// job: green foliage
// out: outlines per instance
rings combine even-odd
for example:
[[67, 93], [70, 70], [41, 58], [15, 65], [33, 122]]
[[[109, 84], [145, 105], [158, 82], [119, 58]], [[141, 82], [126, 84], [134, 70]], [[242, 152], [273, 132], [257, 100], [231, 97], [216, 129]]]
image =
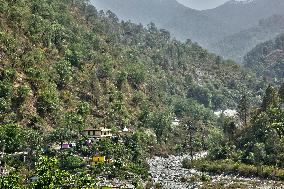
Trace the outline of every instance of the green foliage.
[[95, 183], [91, 176], [83, 174], [80, 174], [76, 180], [76, 184], [75, 182], [77, 188], [80, 189], [80, 188], [85, 189], [95, 188], [94, 187]]
[[18, 152], [22, 150], [25, 147], [24, 132], [23, 130], [19, 125], [11, 123], [9, 124], [1, 124], [0, 130], [1, 140], [1, 144], [2, 148], [4, 145], [5, 152], [10, 153]]
[[58, 162], [55, 158], [51, 158], [42, 156], [42, 158], [41, 156], [36, 164], [36, 176], [38, 177], [37, 181], [33, 184], [33, 188], [38, 189], [43, 189], [47, 188], [52, 189], [57, 189], [61, 188], [65, 185], [71, 184], [70, 183], [70, 176], [68, 172], [63, 171], [58, 168]]
[[155, 133], [158, 141], [162, 141], [161, 140], [164, 135], [166, 138], [166, 133], [168, 133], [170, 128], [172, 116], [170, 111], [169, 110], [165, 110], [164, 112], [154, 114], [151, 116], [149, 126], [153, 128], [154, 128]]
[[90, 112], [91, 112], [89, 103], [85, 102], [84, 102], [80, 103], [80, 104], [77, 110], [77, 112], [78, 114], [84, 117], [90, 114]]
[[2, 81], [0, 83], [0, 98], [9, 98], [10, 96], [10, 99], [12, 95], [12, 91], [13, 89], [11, 83]]
[[279, 91], [279, 97], [281, 101], [282, 105], [284, 102], [284, 83], [283, 83], [280, 88]]
[[61, 88], [69, 84], [72, 79], [72, 66], [70, 62], [68, 61], [58, 61], [60, 62], [56, 63], [55, 68], [59, 76], [57, 83], [60, 87]]
[[145, 68], [141, 65], [137, 65], [133, 66], [129, 66], [128, 71], [128, 81], [134, 89], [139, 89], [139, 88], [144, 81], [145, 81], [146, 77]]
[[279, 101], [278, 93], [274, 87], [273, 88], [270, 84], [270, 87], [269, 85], [265, 92], [265, 95], [263, 99], [262, 106], [261, 106], [263, 111], [265, 111], [269, 109], [270, 108], [274, 108], [278, 105]]
[[10, 174], [6, 176], [1, 176], [0, 179], [0, 188], [11, 189], [20, 189], [24, 187], [20, 186], [20, 177], [18, 175], [12, 174]]
[[188, 97], [191, 98], [195, 99], [202, 104], [204, 104], [206, 107], [211, 106], [211, 96], [210, 91], [206, 88], [196, 85], [194, 86], [193, 86], [189, 89], [188, 93]]
[[243, 107], [239, 109], [239, 115], [252, 114], [251, 118], [244, 127], [237, 128], [234, 120], [226, 119], [223, 121], [224, 133], [227, 139], [223, 139], [217, 142], [217, 145], [210, 147], [209, 154], [210, 158], [215, 160], [226, 159], [230, 159], [235, 162], [239, 162], [256, 165], [259, 170], [263, 165], [281, 167], [284, 166], [282, 162], [284, 149], [282, 144], [284, 133], [284, 112], [282, 108], [280, 108], [281, 103], [278, 96], [282, 92], [278, 92], [273, 86], [268, 86], [261, 107], [251, 112], [247, 112], [247, 109]]
[[[113, 13], [99, 14], [95, 8], [83, 1], [73, 1], [43, 0], [31, 1], [23, 0], [13, 4], [4, 0], [2, 9], [8, 10], [3, 14], [3, 29], [0, 33], [0, 39], [2, 46], [5, 65], [1, 71], [1, 79], [4, 79], [0, 86], [1, 110], [5, 115], [16, 116], [18, 122], [27, 126], [33, 123], [32, 117], [41, 116], [43, 122], [49, 127], [59, 124], [67, 125], [64, 117], [66, 112], [76, 112], [81, 115], [84, 123], [80, 121], [78, 117], [80, 127], [95, 122], [114, 127], [122, 127], [129, 124], [147, 127], [151, 121], [139, 118], [143, 113], [144, 106], [148, 106], [148, 113], [153, 115], [153, 122], [158, 122], [154, 115], [163, 114], [163, 110], [175, 107], [175, 112], [179, 117], [186, 112], [191, 112], [191, 118], [208, 121], [213, 119], [211, 108], [219, 108], [234, 107], [240, 95], [237, 91], [241, 88], [245, 90], [255, 83], [254, 77], [247, 73], [233, 63], [226, 63], [218, 57], [208, 53], [196, 44], [190, 42], [184, 43], [170, 39], [170, 34], [164, 30], [159, 30], [153, 23], [147, 28], [128, 22], [118, 22], [117, 18]], [[161, 136], [161, 131], [166, 129], [155, 129]], [[155, 128], [153, 123], [150, 127]]]
[[43, 50], [38, 48], [36, 48], [32, 50], [23, 55], [22, 59], [23, 65], [25, 68], [29, 68], [34, 67], [38, 65], [41, 65], [42, 62], [45, 58]]
[[250, 108], [250, 103], [247, 95], [243, 95], [243, 96], [240, 101], [238, 105], [238, 109], [237, 109], [239, 117], [241, 120], [243, 124], [247, 124], [249, 118], [250, 110], [251, 106]]
[[62, 143], [67, 142], [73, 140], [77, 138], [77, 133], [72, 130], [72, 128], [62, 127], [60, 127], [56, 129], [51, 133], [50, 132], [49, 139], [50, 141], [55, 142], [59, 142], [60, 144], [64, 144]]
[[58, 111], [59, 104], [59, 100], [56, 92], [54, 88], [52, 87], [45, 89], [42, 91], [40, 93], [37, 100], [37, 108], [40, 115], [45, 116], [43, 115], [48, 115], [54, 113], [57, 109]]
[[[267, 41], [258, 45], [254, 48], [245, 56], [245, 60], [244, 62], [246, 67], [250, 68], [256, 72], [258, 76], [263, 77], [271, 83], [280, 84], [283, 82], [284, 75], [283, 74], [283, 70], [284, 66], [283, 61], [283, 48], [284, 50], [283, 43], [284, 39], [283, 34], [280, 34], [280, 35], [269, 41]], [[283, 18], [280, 19], [283, 20]]]
[[199, 170], [203, 172], [209, 172], [219, 174], [233, 174], [231, 173], [236, 174], [241, 176], [248, 177], [254, 176], [266, 179], [282, 180], [284, 179], [283, 174], [283, 169], [277, 169], [276, 167], [268, 166], [263, 166], [260, 170], [257, 166], [244, 164], [242, 163], [234, 162], [230, 160], [226, 160], [210, 161], [203, 159], [191, 161], [185, 159], [182, 163], [183, 163], [183, 167], [188, 168], [193, 168]]
[[[200, 149], [208, 133], [206, 127], [216, 122], [212, 109], [234, 107], [241, 95], [239, 91], [259, 92], [263, 84], [256, 81], [255, 77], [232, 62], [224, 61], [219, 57], [209, 53], [196, 44], [190, 42], [184, 43], [172, 39], [167, 31], [158, 29], [153, 23], [146, 28], [129, 22], [120, 22], [112, 12], [99, 12], [84, 0], [38, 0], [34, 1], [24, 0], [10, 1], [0, 0], [1, 27], [0, 32], [0, 57], [3, 62], [0, 69], [0, 110], [1, 138], [5, 138], [5, 150], [10, 153], [28, 150], [31, 154], [27, 160], [29, 168], [33, 171], [34, 158], [42, 153], [41, 147], [46, 154], [59, 156], [60, 162], [54, 158], [40, 157], [35, 170], [38, 181], [32, 185], [36, 188], [63, 188], [69, 184], [77, 183], [78, 187], [84, 185], [91, 186], [92, 180], [87, 176], [71, 182], [69, 173], [60, 169], [69, 169], [70, 172], [81, 168], [82, 160], [78, 155], [90, 156], [98, 152], [116, 160], [110, 164], [106, 163], [91, 170], [97, 174], [103, 174], [125, 178], [132, 175], [125, 173], [130, 172], [139, 177], [148, 177], [145, 161], [149, 146], [160, 146], [166, 149], [174, 149], [177, 143], [182, 144], [179, 149], [185, 146], [185, 134], [182, 126], [173, 127], [171, 123], [174, 116], [179, 118], [188, 117], [198, 124], [200, 131], [196, 132], [196, 149]], [[132, 136], [124, 137], [120, 140], [103, 140], [90, 146], [80, 141], [81, 147], [58, 152], [52, 151], [54, 144], [82, 140], [81, 132], [85, 127], [108, 126], [115, 132], [125, 127], [137, 132]], [[277, 132], [282, 124], [270, 124]], [[14, 162], [20, 161], [16, 157]], [[6, 124], [12, 122], [16, 124]]]
[[4, 98], [0, 98], [0, 112], [2, 115], [6, 115], [4, 114], [7, 113], [12, 109], [10, 109], [11, 105], [11, 101], [8, 99]]
[[59, 158], [60, 162], [60, 167], [65, 170], [68, 170], [73, 171], [78, 168], [79, 168], [85, 165], [83, 158], [80, 157], [72, 154], [68, 152], [64, 153], [62, 153]]
[[106, 59], [105, 62], [104, 62], [100, 65], [98, 70], [97, 73], [98, 77], [102, 79], [107, 78], [112, 78], [113, 74], [112, 76], [113, 72], [113, 64], [111, 60]]

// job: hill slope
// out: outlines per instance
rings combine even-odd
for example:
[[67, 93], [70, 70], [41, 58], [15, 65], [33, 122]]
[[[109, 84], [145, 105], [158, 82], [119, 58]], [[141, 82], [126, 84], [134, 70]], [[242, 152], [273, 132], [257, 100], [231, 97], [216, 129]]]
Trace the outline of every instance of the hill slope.
[[182, 40], [191, 39], [203, 45], [207, 45], [211, 40], [218, 37], [220, 33], [222, 37], [228, 33], [224, 29], [225, 26], [204, 14], [199, 11], [188, 8], [180, 4], [175, 0], [131, 0], [122, 0], [118, 1], [114, 0], [92, 0], [91, 2], [96, 6], [104, 10], [110, 10], [116, 13], [120, 19], [125, 20], [130, 20], [137, 23], [142, 23], [146, 25], [152, 22], [156, 24], [159, 28], [164, 28], [170, 31], [173, 35], [175, 37]]
[[243, 56], [257, 44], [265, 41], [274, 37], [283, 31], [283, 27], [276, 21], [274, 24], [275, 27], [265, 26], [259, 23], [266, 19], [273, 21], [273, 15], [279, 15], [283, 14], [284, 4], [283, 0], [261, 0], [247, 1], [243, 2], [232, 0], [214, 9], [201, 11], [194, 10], [183, 6], [175, 0], [144, 0], [140, 1], [136, 0], [91, 0], [93, 4], [104, 10], [110, 10], [118, 14], [118, 17], [124, 20], [131, 20], [137, 23], [147, 24], [153, 22], [160, 28], [164, 28], [168, 30], [178, 39], [183, 40], [190, 39], [198, 43], [203, 47], [226, 58], [229, 58], [241, 62]]
[[259, 76], [263, 76], [264, 77], [270, 81], [279, 83], [283, 82], [284, 76], [284, 71], [283, 73], [284, 67], [284, 34], [281, 34], [272, 40], [262, 43], [258, 45], [245, 56], [245, 65], [255, 71]]
[[95, 8], [84, 1], [76, 1], [42, 0], [32, 1], [24, 0], [13, 2], [1, 0], [0, 19], [0, 56], [1, 60], [0, 69], [0, 124], [6, 124], [11, 122], [17, 123], [23, 127], [39, 131], [45, 133], [56, 128], [67, 126], [80, 130], [85, 127], [100, 126], [110, 127], [116, 130], [125, 126], [130, 126], [134, 128], [147, 127], [153, 128], [159, 138], [166, 138], [169, 121], [174, 114], [181, 116], [186, 113], [195, 119], [207, 121], [212, 118], [212, 109], [231, 107], [235, 106], [243, 91], [259, 91], [262, 87], [251, 74], [238, 65], [209, 53], [196, 44], [190, 42], [184, 43], [171, 39], [167, 31], [159, 30], [152, 24], [148, 28], [128, 22], [119, 23], [117, 17], [110, 12], [105, 13], [98, 13]]
[[228, 58], [234, 59], [238, 62], [243, 62], [244, 55], [245, 55], [251, 50], [258, 44], [274, 38], [279, 34], [284, 32], [284, 15], [275, 15], [266, 19], [260, 20], [258, 26], [248, 29], [226, 37], [218, 42], [211, 44], [209, 48], [213, 52], [217, 54], [222, 54], [223, 57]]
[[280, 0], [249, 0], [241, 1], [231, 0], [226, 3], [214, 9], [202, 11], [205, 15], [221, 22], [224, 23], [229, 30], [235, 33], [254, 27], [258, 26], [258, 22], [263, 19], [265, 19], [274, 15], [282, 15], [283, 13], [284, 1]]

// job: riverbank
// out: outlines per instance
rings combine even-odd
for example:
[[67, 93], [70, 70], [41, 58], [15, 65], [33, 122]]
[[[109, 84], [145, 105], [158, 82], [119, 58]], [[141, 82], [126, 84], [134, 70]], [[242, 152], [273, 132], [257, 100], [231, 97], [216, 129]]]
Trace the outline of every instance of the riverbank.
[[184, 168], [192, 169], [193, 168], [203, 172], [207, 172], [217, 174], [227, 174], [238, 175], [244, 177], [257, 177], [263, 179], [268, 179], [278, 181], [284, 181], [284, 169], [280, 169], [275, 167], [269, 166], [260, 166], [258, 167], [253, 165], [249, 165], [242, 163], [237, 163], [230, 160], [225, 160], [211, 161], [204, 159], [200, 159], [192, 161], [185, 159], [182, 164]]
[[[191, 157], [188, 155], [184, 155], [180, 156], [158, 157], [154, 157], [147, 160], [150, 167], [150, 172], [152, 179], [154, 183], [158, 183], [165, 189], [190, 189], [196, 188], [200, 189], [221, 188], [255, 188], [264, 189], [279, 188], [279, 189], [284, 187], [284, 183], [279, 181], [260, 179], [253, 177], [245, 177], [229, 175], [221, 174], [223, 173], [211, 175], [206, 172], [198, 171], [197, 169], [193, 168], [188, 169], [183, 167], [182, 162], [185, 159]], [[197, 160], [199, 156], [194, 158]]]

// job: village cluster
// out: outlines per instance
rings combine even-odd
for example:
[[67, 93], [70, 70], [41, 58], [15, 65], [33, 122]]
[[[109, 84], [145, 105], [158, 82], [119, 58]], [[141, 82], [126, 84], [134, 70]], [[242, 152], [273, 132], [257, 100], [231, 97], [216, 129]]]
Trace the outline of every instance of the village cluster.
[[[82, 138], [85, 139], [85, 145], [91, 146], [93, 143], [98, 142], [98, 143], [103, 140], [108, 139], [116, 139], [120, 142], [123, 142], [122, 138], [127, 136], [131, 136], [135, 133], [134, 132], [126, 127], [124, 127], [124, 129], [119, 131], [115, 133], [113, 133], [111, 129], [104, 127], [101, 127], [97, 128], [87, 128], [83, 130], [82, 134]], [[4, 161], [5, 156], [8, 156], [21, 157], [23, 161], [24, 163], [30, 154], [31, 155], [28, 151], [24, 152], [18, 152], [11, 154], [4, 153], [5, 147], [4, 145], [1, 154], [0, 152], [2, 162], [0, 162], [0, 175], [6, 175], [14, 169], [10, 167], [8, 168], [7, 168]], [[86, 165], [89, 166], [95, 166], [102, 163], [106, 163], [114, 161], [111, 158], [100, 152], [96, 152], [89, 157], [84, 157]], [[44, 151], [58, 151], [71, 150], [77, 146], [76, 141], [65, 141], [60, 144], [56, 143], [51, 146], [47, 147]], [[33, 177], [32, 176], [31, 181], [35, 181], [37, 179]]]

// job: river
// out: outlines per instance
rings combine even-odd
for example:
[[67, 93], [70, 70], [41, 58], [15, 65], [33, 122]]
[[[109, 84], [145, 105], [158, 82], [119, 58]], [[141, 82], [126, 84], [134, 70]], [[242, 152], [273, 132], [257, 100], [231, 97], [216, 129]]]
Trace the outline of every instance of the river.
[[[284, 188], [284, 183], [270, 180], [264, 180], [256, 178], [245, 178], [236, 176], [228, 175], [210, 175], [206, 173], [199, 172], [193, 169], [186, 169], [182, 167], [182, 160], [189, 157], [188, 155], [178, 156], [174, 156], [172, 155], [167, 158], [161, 157], [155, 157], [148, 159], [148, 163], [150, 167], [150, 171], [152, 178], [155, 183], [160, 183], [164, 189], [196, 189], [223, 188], [248, 188], [271, 189], [277, 189]], [[194, 158], [199, 158], [206, 155], [206, 153], [202, 153]]]

